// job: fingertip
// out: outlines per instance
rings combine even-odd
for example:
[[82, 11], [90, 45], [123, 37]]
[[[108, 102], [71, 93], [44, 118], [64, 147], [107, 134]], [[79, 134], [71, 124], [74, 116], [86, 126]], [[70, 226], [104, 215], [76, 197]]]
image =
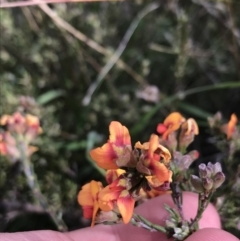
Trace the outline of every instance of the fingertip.
[[223, 230], [215, 228], [204, 228], [194, 233], [184, 241], [239, 241], [239, 239], [231, 234]]
[[[170, 205], [168, 206], [172, 207], [176, 207], [175, 206], [172, 200], [171, 195], [167, 194], [155, 198], [148, 201], [136, 208], [136, 212], [142, 215], [146, 218], [155, 223], [164, 225], [165, 220], [170, 216], [164, 208], [164, 204]], [[183, 209], [184, 217], [188, 220], [192, 219], [196, 216], [198, 207], [198, 194], [190, 192], [183, 192]], [[209, 204], [202, 216], [202, 217], [199, 223], [200, 228], [205, 228], [209, 227], [214, 228], [221, 228], [221, 223], [219, 215], [217, 211], [213, 205]]]
[[[216, 209], [213, 204], [210, 203], [204, 212], [200, 221], [199, 220], [199, 225], [200, 229], [205, 228], [221, 228], [221, 222], [220, 217]], [[184, 192], [183, 197], [183, 212], [187, 220], [193, 219], [196, 216], [198, 207], [198, 194], [190, 192]]]

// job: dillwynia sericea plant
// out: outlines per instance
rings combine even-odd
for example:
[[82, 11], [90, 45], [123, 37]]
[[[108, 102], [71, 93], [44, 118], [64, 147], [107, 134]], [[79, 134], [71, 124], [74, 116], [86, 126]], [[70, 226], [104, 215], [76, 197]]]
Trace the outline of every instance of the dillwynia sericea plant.
[[[107, 186], [103, 187], [102, 183], [94, 180], [83, 186], [78, 195], [78, 202], [82, 206], [84, 218], [92, 219], [91, 227], [99, 223], [109, 224], [122, 223], [131, 223], [136, 226], [153, 231], [164, 232], [166, 236], [175, 240], [184, 240], [198, 229], [198, 223], [214, 192], [221, 186], [225, 179], [220, 163], [200, 164], [198, 168], [199, 176], [191, 175], [188, 168], [199, 155], [198, 151], [191, 151], [187, 153], [187, 148], [199, 131], [196, 121], [192, 118], [186, 119], [178, 112], [173, 112], [161, 123], [156, 127], [159, 135], [151, 134], [149, 141], [144, 143], [137, 142], [133, 147], [128, 129], [117, 121], [112, 121], [109, 126], [110, 134], [109, 140], [103, 146], [90, 151], [90, 155], [99, 167], [105, 169]], [[36, 116], [18, 112], [11, 115], [5, 115], [0, 118], [0, 124], [3, 128], [0, 132], [0, 154], [6, 156], [11, 163], [20, 162], [28, 184], [34, 198], [51, 217], [60, 231], [66, 231], [67, 227], [59, 214], [51, 208], [41, 191], [30, 156], [38, 149], [31, 145], [42, 131], [39, 120]], [[169, 214], [164, 226], [152, 223], [144, 217], [134, 213], [134, 207], [141, 201], [161, 195], [170, 192], [175, 208], [164, 205]], [[234, 152], [240, 148], [239, 139], [239, 132], [236, 127], [237, 117], [233, 114], [229, 122], [223, 125], [221, 116], [218, 112], [214, 117], [208, 119], [211, 129], [223, 134], [230, 147], [228, 162], [233, 158]], [[197, 215], [189, 221], [185, 219], [182, 207], [182, 190], [194, 190], [199, 194]], [[239, 183], [234, 179], [233, 183]]]
[[[120, 123], [116, 121], [111, 122], [109, 128], [110, 134], [109, 139], [106, 144], [90, 151], [90, 155], [99, 167], [106, 170], [106, 178], [107, 186], [103, 187], [102, 183], [94, 180], [83, 186], [78, 195], [78, 202], [82, 206], [84, 218], [92, 219], [91, 227], [98, 223], [110, 224], [121, 223], [131, 223], [136, 226], [144, 228], [150, 231], [157, 231], [165, 233], [168, 237], [177, 240], [184, 240], [190, 235], [198, 229], [198, 223], [201, 218], [204, 211], [207, 207], [214, 192], [221, 186], [225, 179], [220, 163], [214, 163], [202, 164], [198, 166], [199, 175], [190, 175], [188, 170], [193, 161], [198, 158], [199, 154], [196, 150], [186, 153], [187, 148], [199, 131], [196, 121], [192, 118], [186, 119], [178, 112], [173, 112], [165, 119], [163, 123], [158, 124], [157, 129], [158, 135], [152, 134], [147, 142], [142, 143], [138, 142], [132, 145], [130, 135], [128, 129]], [[152, 223], [145, 218], [139, 215], [134, 213], [134, 208], [141, 200], [150, 198], [170, 192], [176, 208], [174, 208], [164, 205], [169, 214], [164, 226]], [[198, 191], [198, 209], [195, 218], [189, 221], [184, 218], [184, 214], [182, 208], [182, 191], [188, 189]], [[231, 121], [226, 127], [225, 132], [229, 139], [232, 134], [234, 126]]]
[[8, 157], [8, 158], [11, 163], [20, 162], [23, 172], [24, 173], [29, 187], [32, 192], [32, 195], [35, 199], [40, 205], [44, 211], [48, 212], [48, 213], [57, 227], [61, 231], [66, 231], [67, 229], [65, 224], [60, 215], [57, 214], [56, 211], [51, 208], [47, 200], [41, 191], [34, 169], [33, 165], [30, 159], [33, 153], [39, 149], [32, 145], [38, 135], [42, 133], [42, 129], [38, 117], [28, 114], [21, 113], [16, 111], [13, 115], [3, 115], [0, 119], [0, 125], [4, 128], [0, 132], [0, 154]]

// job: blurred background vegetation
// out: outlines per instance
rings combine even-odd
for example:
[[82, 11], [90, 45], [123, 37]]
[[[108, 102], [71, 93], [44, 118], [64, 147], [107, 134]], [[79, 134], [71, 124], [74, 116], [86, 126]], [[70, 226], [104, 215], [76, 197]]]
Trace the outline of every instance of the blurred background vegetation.
[[[81, 208], [77, 204], [76, 196], [82, 185], [91, 180], [103, 180], [102, 172], [91, 162], [87, 152], [96, 145], [101, 145], [108, 137], [108, 126], [111, 120], [118, 120], [130, 129], [133, 142], [138, 140], [146, 141], [151, 133], [155, 132], [156, 126], [172, 111], [178, 110], [187, 117], [194, 117], [200, 125], [200, 134], [190, 148], [199, 150], [201, 155], [195, 165], [201, 162], [216, 161], [220, 151], [208, 142], [209, 136], [206, 118], [220, 110], [227, 121], [233, 111], [240, 117], [240, 2], [236, 0], [229, 1], [211, 0], [171, 0], [167, 1], [131, 0], [116, 2], [62, 3], [25, 7], [0, 9], [1, 45], [1, 63], [0, 84], [1, 103], [0, 114], [10, 114], [25, 105], [29, 106], [27, 111], [40, 117], [43, 132], [36, 144], [40, 150], [33, 155], [32, 159], [42, 190], [49, 202], [64, 219], [70, 231], [90, 224], [82, 218]], [[13, 165], [0, 156], [0, 231], [16, 231], [42, 229], [57, 229], [44, 212], [34, 202], [18, 163]], [[237, 234], [236, 219], [232, 225], [224, 224], [227, 229]], [[20, 96], [31, 96], [37, 101], [27, 100]], [[239, 217], [239, 208], [231, 212]]]

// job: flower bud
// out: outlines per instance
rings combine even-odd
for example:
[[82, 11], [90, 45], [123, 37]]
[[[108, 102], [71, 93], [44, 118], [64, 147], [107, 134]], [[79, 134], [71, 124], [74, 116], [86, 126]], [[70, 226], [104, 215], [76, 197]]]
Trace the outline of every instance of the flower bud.
[[222, 172], [222, 168], [220, 163], [218, 162], [214, 164], [213, 167], [213, 175], [215, 175], [219, 172]]
[[206, 169], [206, 165], [202, 163], [203, 164], [200, 164], [198, 168], [199, 170], [199, 175], [202, 179], [203, 178], [207, 177], [208, 174]]
[[203, 177], [202, 182], [203, 186], [205, 190], [210, 191], [213, 187], [214, 183], [212, 179], [208, 177], [204, 178]]
[[192, 175], [191, 176], [191, 182], [192, 186], [196, 189], [196, 191], [201, 192], [205, 191], [204, 190], [202, 183], [202, 181], [198, 176]]
[[222, 184], [225, 180], [225, 176], [222, 172], [218, 172], [214, 177], [214, 187], [213, 185], [214, 189], [216, 189], [222, 185]]

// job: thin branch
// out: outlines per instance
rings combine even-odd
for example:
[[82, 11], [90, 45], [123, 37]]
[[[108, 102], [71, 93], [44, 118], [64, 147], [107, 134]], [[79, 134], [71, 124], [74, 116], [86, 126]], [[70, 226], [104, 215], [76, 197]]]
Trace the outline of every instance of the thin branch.
[[37, 1], [26, 1], [8, 2], [2, 3], [0, 4], [0, 8], [11, 8], [18, 7], [31, 6], [44, 4], [51, 3], [53, 4], [67, 2], [101, 2], [105, 1], [112, 2], [125, 1], [123, 0], [43, 0], [45, 1], [39, 0], [35, 0]]
[[29, 8], [28, 7], [25, 7], [21, 8], [21, 9], [27, 20], [31, 29], [36, 33], [38, 33], [40, 29], [39, 28]]
[[[98, 52], [107, 57], [109, 57], [110, 53], [111, 52], [107, 49], [103, 47], [96, 42], [89, 38], [78, 30], [76, 29], [67, 22], [57, 15], [57, 13], [50, 8], [47, 4], [38, 5], [42, 10], [44, 12], [55, 22], [58, 27], [65, 30], [69, 33], [71, 34], [77, 39], [83, 42], [91, 48]], [[116, 63], [116, 65], [127, 73], [140, 84], [142, 85], [146, 85], [147, 81], [139, 74], [123, 61], [119, 58]], [[39, 0], [35, 0], [33, 1], [37, 1]]]
[[129, 27], [118, 47], [117, 49], [108, 61], [101, 71], [97, 77], [96, 81], [90, 86], [84, 98], [83, 99], [82, 104], [85, 106], [89, 105], [90, 102], [93, 94], [99, 88], [105, 77], [112, 68], [116, 63], [122, 54], [126, 47], [130, 39], [137, 27], [141, 20], [149, 13], [155, 10], [159, 7], [159, 4], [155, 3], [151, 3], [141, 11], [133, 21]]

